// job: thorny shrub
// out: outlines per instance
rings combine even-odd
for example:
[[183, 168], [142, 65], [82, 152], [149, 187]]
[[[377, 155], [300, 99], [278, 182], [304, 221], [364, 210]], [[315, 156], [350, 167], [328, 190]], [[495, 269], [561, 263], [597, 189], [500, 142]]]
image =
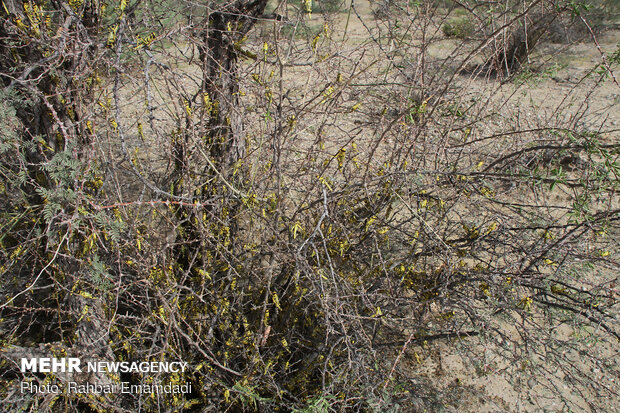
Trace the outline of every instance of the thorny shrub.
[[[372, 14], [353, 2], [340, 14], [313, 12], [312, 2], [210, 1], [203, 4], [146, 0], [113, 2], [32, 0], [4, 1], [1, 28], [0, 70], [3, 83], [0, 139], [0, 261], [3, 403], [9, 410], [58, 411], [373, 411], [434, 409], [451, 401], [433, 393], [432, 384], [406, 360], [418, 361], [440, 344], [470, 360], [478, 374], [489, 374], [489, 360], [517, 383], [546, 387], [563, 405], [598, 410], [608, 397], [618, 397], [617, 383], [599, 377], [619, 377], [613, 358], [619, 335], [617, 321], [618, 149], [604, 120], [593, 117], [579, 94], [569, 94], [550, 111], [533, 116], [508, 105], [519, 89], [504, 80], [530, 58], [529, 45], [507, 56], [523, 27], [541, 16], [585, 12], [574, 2], [507, 2], [503, 9], [492, 2], [389, 2]], [[82, 377], [36, 375], [32, 380], [43, 384], [68, 382], [192, 383], [192, 392], [168, 397], [143, 394], [84, 395], [19, 393], [19, 358], [52, 355], [104, 360], [181, 360], [191, 365], [186, 373]], [[439, 28], [458, 7], [485, 28], [484, 39], [463, 39], [444, 56], [430, 52], [445, 39]], [[589, 95], [617, 80], [613, 71], [620, 61], [617, 52], [606, 57], [582, 78]], [[294, 35], [300, 21], [319, 27], [308, 39]]]

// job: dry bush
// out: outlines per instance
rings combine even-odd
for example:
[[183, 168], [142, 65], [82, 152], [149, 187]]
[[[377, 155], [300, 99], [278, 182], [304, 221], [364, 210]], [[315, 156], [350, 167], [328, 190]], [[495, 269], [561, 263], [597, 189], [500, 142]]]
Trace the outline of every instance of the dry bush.
[[[619, 332], [617, 323], [618, 143], [610, 139], [609, 126], [582, 102], [612, 82], [619, 56], [613, 55], [592, 70], [583, 96], [577, 87], [550, 109], [535, 116], [518, 107], [516, 88], [461, 75], [495, 45], [492, 63], [498, 72], [517, 70], [555, 14], [539, 14], [540, 0], [487, 14], [488, 3], [462, 2], [488, 31], [483, 39], [452, 40], [447, 51], [441, 29], [454, 7], [443, 2], [393, 2], [382, 9], [388, 19], [372, 17], [364, 5], [351, 4], [349, 14], [310, 14], [305, 2], [236, 1], [202, 3], [136, 1], [102, 8], [100, 3], [31, 2], [21, 8], [12, 3], [2, 13], [0, 67], [3, 83], [0, 202], [3, 365], [2, 397], [9, 410], [49, 411], [421, 411], [447, 405], [459, 408], [454, 386], [435, 394], [436, 383], [418, 367], [440, 351], [463, 356], [477, 376], [499, 371], [524, 393], [533, 392], [530, 410], [545, 407], [548, 399], [573, 409], [597, 411], [618, 394], [617, 383], [603, 379], [619, 375], [613, 360]], [[192, 393], [168, 397], [134, 394], [45, 396], [19, 393], [18, 357], [56, 354], [103, 360], [183, 360], [191, 366], [184, 374], [75, 377], [35, 375], [35, 381], [192, 383]], [[313, 31], [306, 39], [294, 34], [301, 21]]]

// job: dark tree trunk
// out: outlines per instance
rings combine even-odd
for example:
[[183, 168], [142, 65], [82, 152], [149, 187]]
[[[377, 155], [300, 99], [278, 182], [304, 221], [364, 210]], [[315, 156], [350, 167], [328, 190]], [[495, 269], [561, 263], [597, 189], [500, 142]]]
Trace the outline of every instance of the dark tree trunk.
[[[238, 163], [245, 156], [246, 146], [239, 100], [238, 42], [247, 34], [262, 15], [268, 0], [242, 1], [238, 0], [211, 11], [200, 28], [202, 41], [198, 46], [203, 75], [203, 84], [192, 103], [192, 115], [188, 115], [187, 123], [182, 137], [177, 137], [174, 154], [176, 164], [174, 188], [175, 195], [190, 194], [196, 198], [207, 203], [216, 195], [220, 197], [227, 193], [232, 196], [239, 195], [230, 193], [230, 183], [241, 181], [242, 173], [238, 173]], [[201, 139], [210, 158], [205, 162], [204, 173], [199, 180], [204, 182], [205, 174], [211, 179], [208, 186], [196, 187], [191, 185], [192, 165], [190, 142], [195, 141], [197, 136]], [[183, 211], [183, 219], [191, 215], [188, 211]], [[218, 213], [216, 208], [210, 208], [211, 213]], [[194, 233], [188, 228], [183, 228], [187, 233]]]
[[204, 78], [203, 93], [211, 147], [211, 154], [224, 176], [229, 176], [230, 170], [245, 154], [246, 146], [243, 134], [242, 115], [239, 111], [239, 104], [238, 53], [235, 46], [250, 30], [264, 11], [268, 0], [243, 1], [239, 0], [220, 10], [211, 13], [207, 18], [203, 44], [200, 51], [200, 58], [203, 64], [203, 74]]
[[[247, 34], [262, 15], [268, 0], [242, 1], [238, 0], [211, 11], [197, 30], [202, 41], [198, 44], [199, 54], [203, 75], [202, 87], [191, 103], [192, 115], [188, 115], [184, 131], [174, 139], [174, 151], [175, 167], [173, 185], [175, 195], [191, 195], [201, 201], [208, 201], [217, 193], [219, 197], [230, 189], [230, 180], [239, 181], [238, 162], [245, 156], [246, 146], [239, 100], [238, 42]], [[197, 174], [192, 169], [192, 142], [196, 141], [198, 136], [211, 159], [199, 161], [205, 165], [200, 181], [205, 181], [205, 174], [216, 183], [200, 187], [193, 186], [191, 176]], [[185, 218], [190, 215], [185, 211]]]
[[517, 72], [528, 59], [529, 55], [536, 46], [541, 38], [546, 32], [558, 15], [554, 13], [543, 13], [528, 17], [524, 17], [524, 26], [518, 26], [510, 32], [505, 42], [493, 56], [487, 61], [486, 66], [493, 74], [508, 76], [513, 73]]
[[228, 171], [233, 164], [245, 155], [245, 144], [242, 134], [242, 120], [238, 112], [239, 104], [238, 94], [239, 90], [238, 82], [237, 53], [234, 48], [234, 40], [231, 35], [226, 32], [226, 27], [232, 20], [223, 13], [214, 13], [209, 20], [206, 39], [205, 40], [206, 46], [201, 52], [204, 74], [203, 99], [208, 107], [206, 115], [209, 132], [211, 149], [211, 155], [222, 172]]

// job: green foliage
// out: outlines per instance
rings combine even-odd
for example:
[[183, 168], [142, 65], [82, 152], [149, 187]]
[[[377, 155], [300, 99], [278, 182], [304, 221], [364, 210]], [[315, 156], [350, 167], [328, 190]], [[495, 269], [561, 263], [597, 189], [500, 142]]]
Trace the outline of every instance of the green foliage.
[[467, 39], [472, 37], [476, 28], [470, 18], [466, 17], [456, 18], [450, 20], [443, 25], [442, 28], [443, 33], [448, 37], [451, 37], [461, 39]]
[[328, 396], [324, 397], [318, 397], [314, 398], [308, 402], [308, 404], [305, 408], [301, 409], [295, 409], [293, 413], [327, 413], [331, 410], [329, 409], [330, 405], [330, 402], [335, 398], [332, 396]]
[[543, 81], [557, 76], [558, 71], [566, 68], [566, 64], [562, 65], [555, 63], [548, 67], [540, 69], [541, 68], [534, 69], [526, 65], [522, 69], [522, 70], [513, 77], [513, 81], [516, 85], [520, 86], [526, 84], [531, 86]]

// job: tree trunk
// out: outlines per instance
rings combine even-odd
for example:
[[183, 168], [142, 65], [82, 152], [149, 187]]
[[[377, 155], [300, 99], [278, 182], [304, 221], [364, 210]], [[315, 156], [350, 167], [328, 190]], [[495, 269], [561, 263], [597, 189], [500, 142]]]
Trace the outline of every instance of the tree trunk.
[[[184, 133], [177, 137], [174, 151], [175, 165], [174, 194], [189, 195], [210, 206], [206, 209], [214, 216], [222, 217], [221, 226], [226, 228], [226, 244], [230, 244], [230, 239], [236, 226], [234, 220], [235, 205], [239, 200], [230, 202], [223, 208], [223, 201], [215, 205], [212, 201], [216, 196], [228, 199], [239, 196], [230, 187], [241, 184], [243, 172], [239, 172], [239, 162], [246, 154], [246, 143], [243, 131], [242, 114], [239, 109], [239, 93], [238, 44], [263, 14], [268, 0], [243, 1], [239, 0], [209, 12], [203, 23], [201, 36], [202, 41], [198, 46], [203, 75], [203, 84], [192, 103], [193, 108], [187, 107], [187, 119]], [[181, 235], [189, 244], [197, 242], [202, 238], [191, 208], [180, 207], [177, 212], [183, 222]], [[204, 173], [197, 173], [191, 169], [196, 167], [196, 160], [191, 160], [192, 142], [196, 142], [198, 136], [201, 140], [210, 159], [197, 161], [204, 165]], [[192, 186], [192, 175], [200, 178], [194, 180], [197, 184]]]
[[526, 63], [530, 54], [536, 46], [538, 42], [545, 33], [558, 15], [554, 13], [540, 13], [530, 17], [526, 16], [524, 19], [524, 25], [514, 28], [510, 33], [504, 43], [489, 60], [486, 64], [487, 68], [494, 74], [499, 74], [507, 76], [518, 71], [524, 63]]
[[204, 36], [204, 43], [200, 48], [200, 58], [203, 64], [203, 101], [208, 128], [208, 132], [211, 146], [210, 151], [216, 165], [224, 176], [230, 176], [231, 168], [245, 155], [246, 145], [243, 134], [242, 115], [239, 111], [239, 104], [238, 53], [235, 46], [249, 31], [263, 13], [268, 0], [257, 0], [253, 1], [238, 1], [220, 10], [215, 11], [208, 16]]

